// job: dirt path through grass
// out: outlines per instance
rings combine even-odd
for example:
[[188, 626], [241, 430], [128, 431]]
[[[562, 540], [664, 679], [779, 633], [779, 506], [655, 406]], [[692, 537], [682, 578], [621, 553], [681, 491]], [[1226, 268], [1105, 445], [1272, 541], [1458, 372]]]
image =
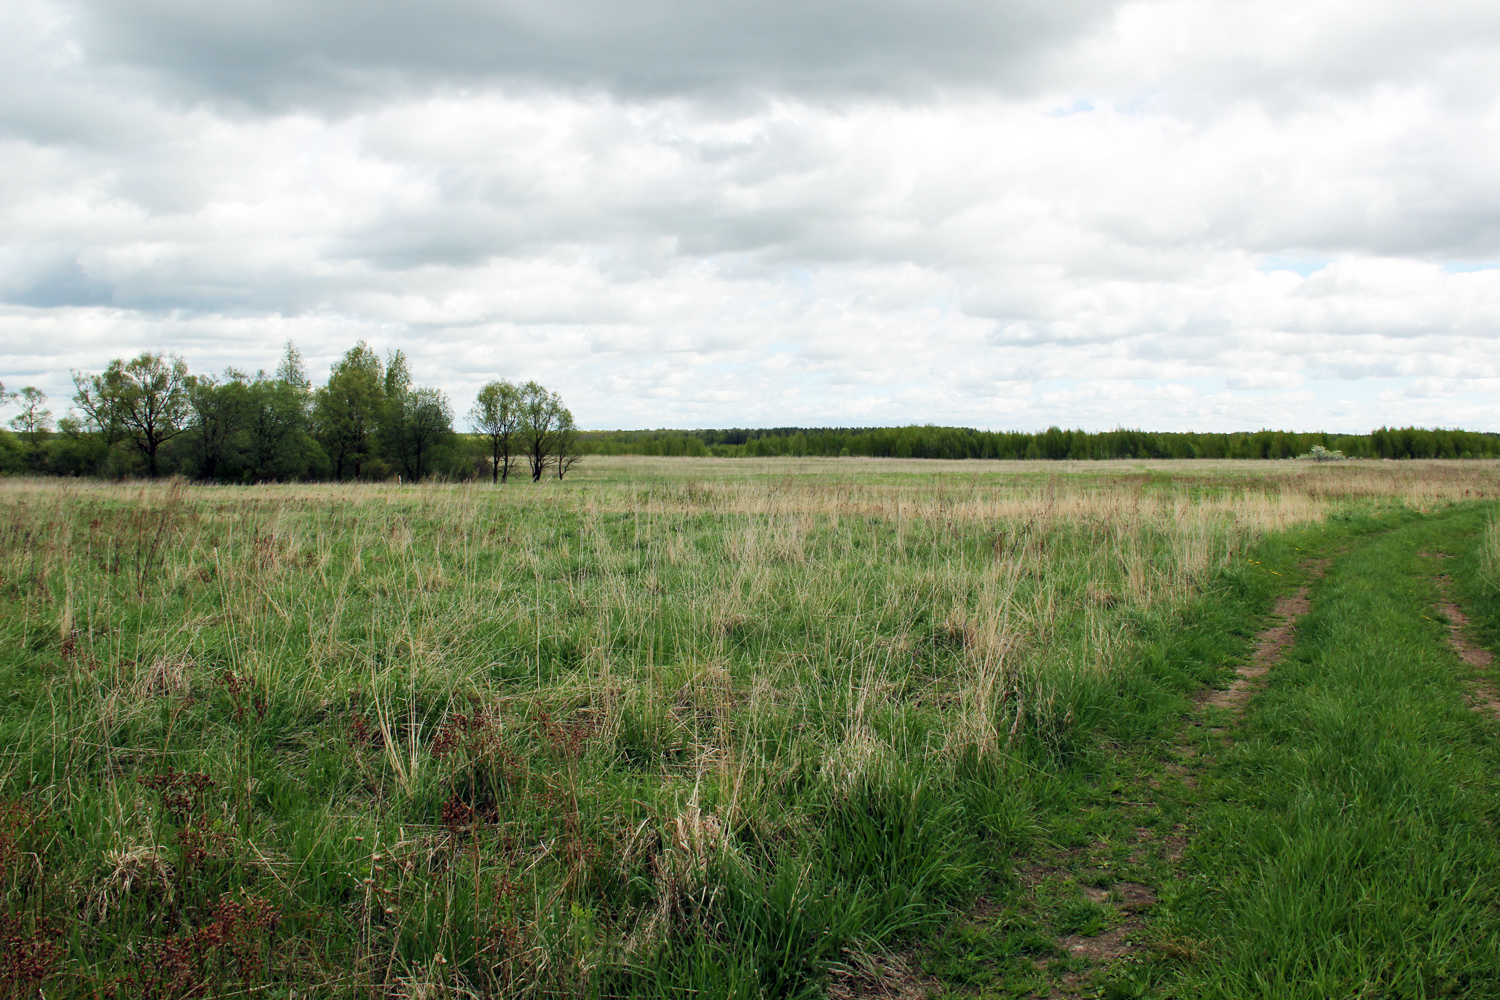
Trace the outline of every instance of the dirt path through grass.
[[[1310, 588], [1330, 566], [1328, 558], [1283, 564], [1283, 571], [1300, 573], [1306, 582], [1274, 602], [1267, 622], [1250, 641], [1222, 648], [1228, 656], [1241, 649], [1225, 687], [1204, 689], [1191, 696], [1177, 733], [1165, 733], [1171, 750], [1163, 762], [1159, 747], [1125, 751], [1114, 763], [1119, 772], [1101, 782], [1104, 795], [1096, 805], [1079, 803], [1089, 830], [1060, 836], [1063, 843], [1017, 860], [1018, 892], [984, 901], [932, 948], [887, 959], [876, 976], [863, 971], [837, 978], [829, 997], [1004, 996], [1075, 1000], [1103, 995], [1134, 996], [1148, 987], [1152, 967], [1165, 954], [1192, 954], [1193, 943], [1165, 940], [1153, 925], [1164, 895], [1190, 874], [1183, 865], [1194, 811], [1199, 800], [1197, 774], [1232, 742], [1227, 733], [1296, 639], [1296, 623], [1310, 609]], [[1233, 628], [1239, 620], [1222, 620], [1218, 626]], [[923, 975], [924, 968], [942, 975]]]
[[1202, 787], [1180, 882], [1165, 889], [1154, 929], [1160, 940], [1191, 945], [1169, 992], [1135, 994], [1282, 998], [1342, 996], [1500, 996], [1500, 915], [1491, 904], [1500, 888], [1500, 857], [1490, 824], [1500, 807], [1500, 757], [1488, 715], [1471, 712], [1467, 672], [1492, 659], [1472, 638], [1446, 578], [1439, 579], [1441, 627], [1433, 615], [1431, 550], [1473, 548], [1479, 512], [1449, 510], [1364, 539], [1335, 563], [1307, 563], [1309, 573], [1328, 575], [1277, 606], [1284, 620], [1259, 635], [1255, 656], [1229, 690], [1206, 698], [1204, 710], [1230, 732], [1227, 740], [1200, 739], [1192, 768]]
[[[1500, 692], [1492, 675], [1488, 673], [1494, 662], [1494, 654], [1470, 638], [1470, 619], [1455, 600], [1453, 578], [1446, 573], [1439, 573], [1433, 579], [1440, 595], [1435, 608], [1447, 626], [1449, 646], [1462, 662], [1482, 674], [1474, 679], [1472, 708], [1476, 711], [1500, 717]], [[1418, 553], [1431, 559], [1444, 560], [1451, 558], [1447, 553]]]
[[1238, 716], [1243, 714], [1247, 703], [1266, 675], [1282, 658], [1295, 641], [1297, 621], [1310, 610], [1310, 587], [1327, 572], [1331, 559], [1316, 559], [1304, 562], [1301, 568], [1309, 579], [1292, 594], [1278, 599], [1272, 612], [1272, 623], [1257, 633], [1253, 652], [1248, 662], [1239, 669], [1229, 688], [1210, 691], [1201, 703], [1203, 707], [1228, 709]]

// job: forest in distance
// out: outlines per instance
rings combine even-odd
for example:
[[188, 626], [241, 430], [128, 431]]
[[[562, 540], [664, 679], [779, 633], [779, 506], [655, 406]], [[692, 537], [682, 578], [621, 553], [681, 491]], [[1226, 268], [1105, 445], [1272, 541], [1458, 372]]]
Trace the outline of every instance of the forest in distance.
[[1321, 454], [1334, 457], [1385, 459], [1459, 459], [1500, 457], [1500, 434], [1451, 429], [1381, 428], [1367, 434], [1263, 430], [1235, 432], [1158, 432], [1123, 428], [1098, 432], [1051, 427], [1042, 432], [996, 431], [929, 425], [899, 427], [609, 431], [580, 431], [580, 447], [585, 454], [618, 455], [749, 457], [846, 457], [1011, 460], [1222, 459], [1289, 459]]
[[536, 383], [495, 380], [482, 387], [464, 417], [469, 432], [457, 430], [452, 403], [440, 389], [414, 385], [408, 360], [399, 349], [382, 358], [361, 341], [332, 365], [324, 385], [314, 385], [295, 346], [290, 342], [275, 372], [227, 369], [220, 375], [191, 373], [182, 357], [153, 353], [112, 360], [102, 373], [74, 372], [73, 408], [56, 418], [45, 394], [32, 385], [10, 393], [0, 383], [0, 403], [15, 411], [0, 434], [0, 473], [118, 478], [178, 475], [206, 482], [378, 481], [427, 479], [507, 481], [514, 474], [562, 477], [586, 455], [725, 458], [840, 457], [997, 460], [1288, 459], [1298, 458], [1459, 459], [1500, 457], [1500, 434], [1456, 429], [1381, 428], [1365, 434], [1263, 430], [1234, 432], [1156, 432], [1138, 429], [1002, 431], [950, 426], [737, 428], [581, 431], [561, 397]]

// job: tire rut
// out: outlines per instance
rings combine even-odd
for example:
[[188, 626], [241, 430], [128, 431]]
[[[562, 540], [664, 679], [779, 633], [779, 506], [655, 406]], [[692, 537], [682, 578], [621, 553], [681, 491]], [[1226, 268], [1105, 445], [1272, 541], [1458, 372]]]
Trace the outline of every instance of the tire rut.
[[[1127, 883], [1112, 888], [1120, 898], [1118, 922], [1103, 933], [1089, 937], [1073, 935], [1058, 940], [1062, 953], [1089, 961], [1087, 969], [1067, 975], [1046, 996], [1051, 1000], [1076, 1000], [1084, 995], [1081, 989], [1091, 982], [1089, 974], [1152, 948], [1182, 947], [1181, 943], [1152, 941], [1149, 928], [1149, 911], [1157, 901], [1156, 889], [1145, 884]], [[1229, 708], [1237, 718], [1242, 715], [1251, 696], [1294, 643], [1297, 620], [1310, 609], [1310, 587], [1327, 572], [1332, 559], [1312, 559], [1299, 564], [1308, 580], [1291, 595], [1278, 599], [1272, 610], [1273, 622], [1257, 633], [1250, 659], [1238, 669], [1228, 689], [1210, 691], [1195, 700], [1192, 726], [1203, 726], [1202, 712], [1205, 707]], [[1186, 789], [1197, 789], [1196, 771], [1205, 764], [1196, 747], [1180, 741], [1165, 768], [1168, 774], [1176, 777]], [[1189, 831], [1180, 824], [1157, 844], [1142, 842], [1161, 851], [1174, 870], [1180, 867]], [[1223, 729], [1216, 728], [1212, 731], [1224, 742]]]
[[1255, 647], [1249, 662], [1240, 667], [1230, 688], [1212, 691], [1200, 701], [1198, 707], [1228, 708], [1241, 717], [1251, 696], [1271, 669], [1284, 658], [1285, 652], [1295, 643], [1296, 621], [1310, 610], [1310, 587], [1325, 574], [1332, 561], [1327, 559], [1307, 560], [1301, 566], [1309, 581], [1300, 586], [1292, 595], [1279, 598], [1273, 609], [1274, 623], [1257, 633]]
[[[1075, 1000], [1098, 995], [1099, 976], [1151, 949], [1191, 953], [1199, 943], [1154, 940], [1150, 928], [1150, 910], [1159, 902], [1156, 886], [1124, 879], [1106, 886], [1077, 882], [1077, 889], [1088, 902], [1112, 911], [1108, 925], [1094, 934], [1073, 933], [1056, 937], [1054, 954], [1079, 963], [1030, 996], [1051, 1000]], [[1242, 716], [1252, 695], [1295, 642], [1297, 620], [1310, 609], [1310, 588], [1329, 569], [1332, 559], [1312, 559], [1299, 564], [1308, 580], [1293, 593], [1275, 601], [1271, 622], [1256, 634], [1252, 652], [1227, 689], [1207, 691], [1193, 701], [1192, 726], [1204, 726], [1204, 708], [1230, 709], [1236, 718]], [[934, 995], [943, 988], [934, 977], [922, 971], [919, 953], [851, 961], [846, 970], [836, 975], [828, 994], [829, 1000], [851, 1000], [856, 997], [907, 1000]], [[1179, 871], [1191, 831], [1180, 822], [1167, 831], [1137, 830], [1132, 864], [1145, 861], [1147, 853], [1157, 856], [1170, 870]], [[1165, 769], [1188, 789], [1197, 789], [1196, 773], [1206, 762], [1196, 747], [1180, 741]], [[1072, 865], [1055, 862], [1031, 862], [1016, 871], [1023, 884], [1033, 891], [1050, 879], [1073, 882], [1077, 877]], [[1038, 973], [1046, 969], [1052, 955], [1032, 959]], [[1229, 742], [1222, 728], [1211, 729], [1221, 743]]]
[[[1463, 610], [1454, 600], [1452, 578], [1446, 574], [1438, 574], [1432, 579], [1441, 597], [1434, 607], [1446, 625], [1448, 645], [1457, 657], [1470, 667], [1486, 673], [1473, 681], [1474, 698], [1470, 705], [1474, 710], [1500, 717], [1500, 694], [1491, 671], [1495, 656], [1487, 649], [1472, 641], [1467, 632], [1470, 622]], [[1446, 553], [1431, 553], [1423, 552], [1418, 555], [1437, 560], [1452, 558]]]

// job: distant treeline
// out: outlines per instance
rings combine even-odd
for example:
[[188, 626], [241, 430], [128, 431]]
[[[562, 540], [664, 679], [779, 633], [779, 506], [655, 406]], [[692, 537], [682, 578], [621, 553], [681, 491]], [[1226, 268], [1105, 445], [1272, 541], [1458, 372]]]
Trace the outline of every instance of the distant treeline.
[[1305, 433], [1266, 430], [1228, 433], [1161, 432], [1121, 429], [1099, 432], [1053, 428], [1035, 433], [924, 425], [880, 428], [800, 428], [580, 432], [579, 447], [584, 454], [613, 455], [756, 457], [794, 456], [1030, 460], [1187, 459], [1206, 458], [1265, 459], [1295, 458], [1311, 453], [1315, 446], [1353, 458], [1465, 458], [1500, 457], [1500, 434], [1443, 429], [1383, 428], [1364, 435]]
[[583, 455], [782, 457], [799, 456], [1017, 460], [1375, 458], [1500, 458], [1500, 434], [1438, 429], [1385, 428], [1363, 435], [1270, 431], [1223, 433], [1064, 430], [1055, 426], [1037, 434], [936, 426], [695, 430], [580, 431], [559, 396], [534, 382], [493, 381], [482, 388], [466, 415], [472, 434], [455, 431], [451, 403], [439, 389], [414, 385], [406, 356], [395, 350], [383, 359], [361, 341], [332, 365], [325, 384], [314, 386], [295, 347], [289, 343], [276, 371], [194, 374], [180, 357], [146, 352], [132, 359], [116, 358], [100, 373], [74, 371], [73, 411], [55, 420], [45, 394], [31, 385], [12, 393], [0, 384], [0, 404], [18, 409], [0, 433], [0, 472], [105, 477], [179, 475], [215, 482], [482, 478], [501, 483], [515, 473], [562, 478]]

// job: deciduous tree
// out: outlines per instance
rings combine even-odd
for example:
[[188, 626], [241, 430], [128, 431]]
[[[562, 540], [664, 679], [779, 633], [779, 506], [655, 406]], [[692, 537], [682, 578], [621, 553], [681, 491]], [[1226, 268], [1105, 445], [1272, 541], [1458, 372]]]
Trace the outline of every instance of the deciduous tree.
[[386, 455], [406, 479], [417, 482], [431, 471], [435, 452], [452, 438], [452, 410], [444, 394], [434, 388], [413, 386], [408, 362], [403, 352], [396, 350], [388, 357], [384, 384], [385, 404], [381, 435]]
[[188, 395], [192, 416], [192, 433], [188, 439], [193, 448], [198, 477], [208, 482], [216, 481], [226, 472], [244, 427], [248, 400], [247, 375], [233, 369], [226, 369], [223, 381], [212, 375], [192, 376], [188, 382]]
[[0, 384], [0, 396], [8, 395], [10, 399], [21, 406], [21, 412], [10, 419], [10, 425], [24, 436], [33, 449], [39, 446], [42, 435], [50, 432], [53, 428], [53, 416], [51, 411], [45, 408], [47, 397], [45, 393], [33, 386], [27, 386], [18, 393], [4, 394], [3, 384]]
[[148, 475], [154, 478], [159, 474], [159, 452], [162, 444], [180, 434], [186, 428], [191, 410], [188, 390], [189, 374], [185, 361], [177, 356], [146, 352], [131, 360], [115, 359], [99, 376], [75, 371], [76, 402], [89, 416], [92, 423], [107, 435], [116, 434], [128, 440], [145, 458]]
[[347, 471], [358, 479], [364, 465], [372, 456], [384, 402], [383, 371], [379, 356], [362, 340], [332, 366], [328, 383], [316, 392], [314, 407], [314, 421], [317, 436], [326, 450], [336, 478], [342, 482]]
[[559, 480], [563, 479], [565, 475], [581, 458], [576, 425], [570, 410], [566, 408], [558, 397], [557, 402], [556, 427], [554, 434], [553, 461]]
[[561, 404], [559, 398], [535, 381], [529, 381], [519, 388], [519, 412], [520, 434], [528, 461], [533, 482], [538, 482], [544, 474], [555, 443], [558, 414]]
[[475, 430], [488, 438], [492, 462], [492, 484], [507, 482], [514, 460], [513, 453], [520, 427], [520, 389], [508, 380], [497, 380], [487, 384], [479, 391], [474, 405], [467, 414], [470, 424]]
[[404, 411], [405, 419], [402, 431], [403, 468], [407, 477], [413, 481], [421, 480], [431, 471], [435, 455], [453, 436], [451, 407], [446, 397], [440, 390], [430, 387], [419, 387], [410, 391]]
[[301, 355], [293, 343], [288, 341], [285, 352], [273, 378], [261, 372], [249, 383], [247, 397], [245, 471], [251, 482], [302, 479], [320, 459], [318, 445], [309, 435], [313, 392]]

